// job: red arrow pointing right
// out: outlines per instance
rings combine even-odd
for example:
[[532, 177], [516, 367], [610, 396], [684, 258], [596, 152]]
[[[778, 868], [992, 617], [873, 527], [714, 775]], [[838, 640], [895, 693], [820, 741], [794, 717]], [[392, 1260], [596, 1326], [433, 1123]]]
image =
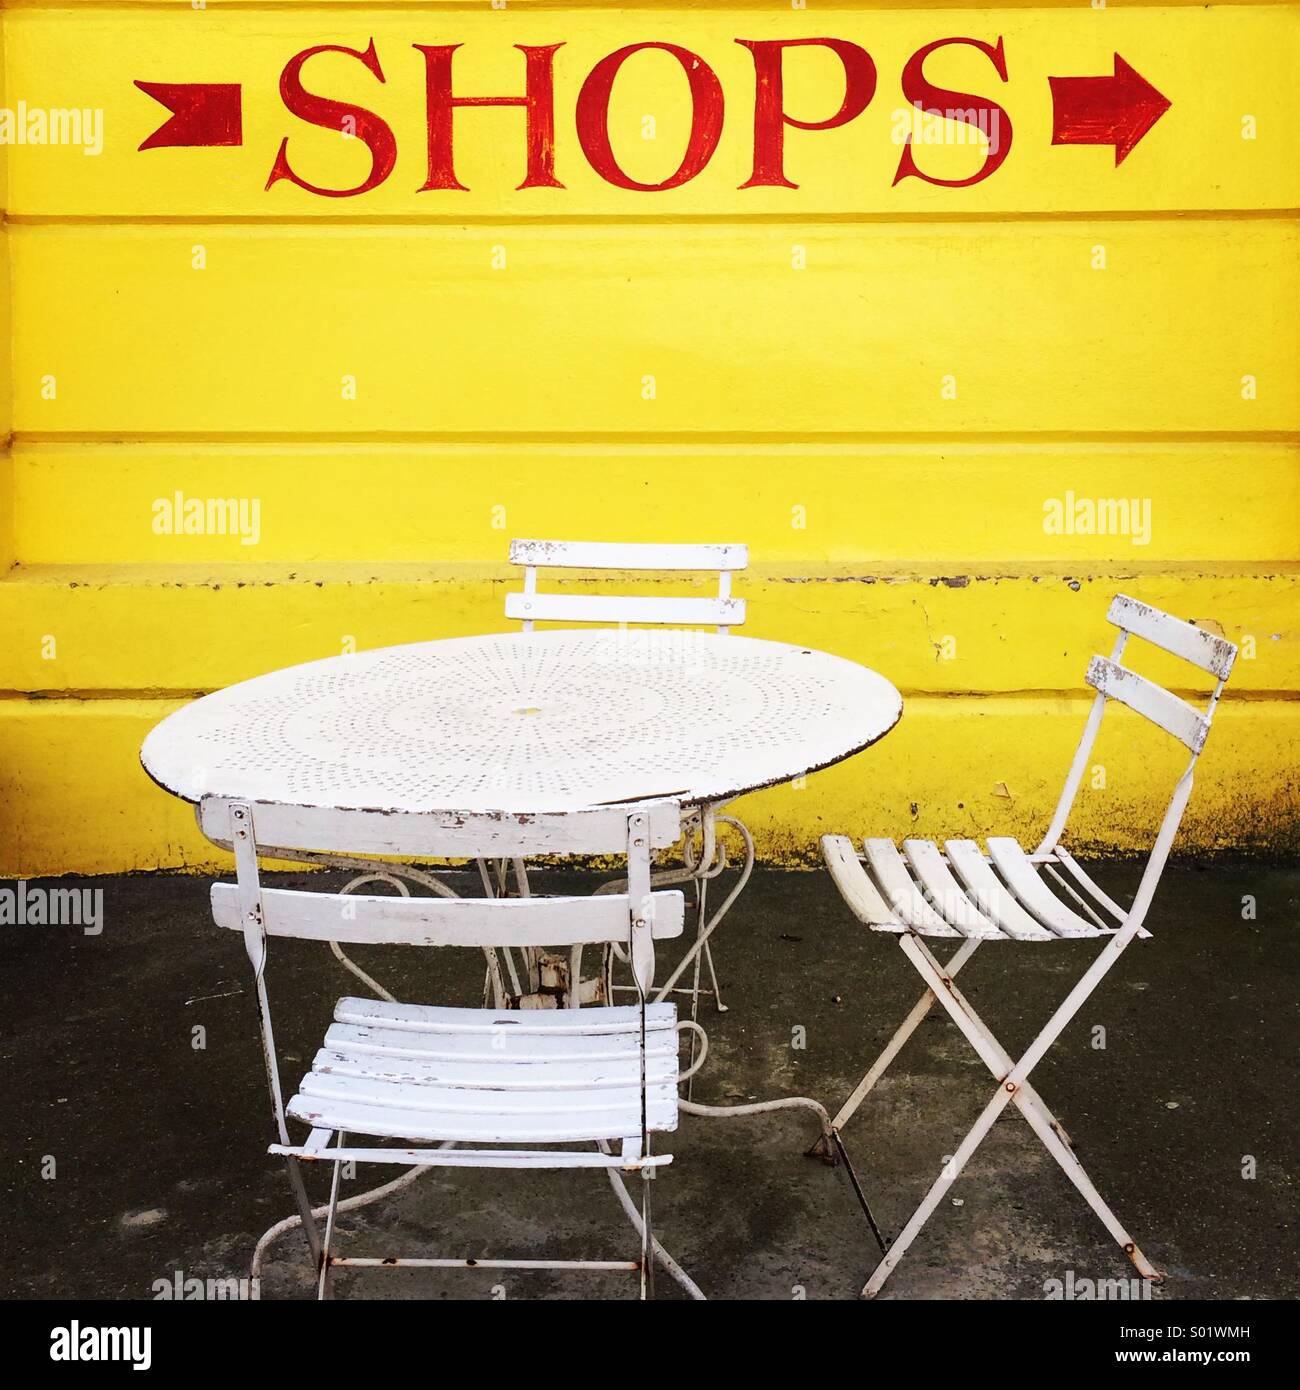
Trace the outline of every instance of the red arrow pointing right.
[[1052, 145], [1076, 144], [1114, 145], [1116, 167], [1120, 164], [1170, 106], [1170, 102], [1116, 53], [1114, 57], [1114, 75], [1093, 77], [1049, 77], [1054, 106]]
[[237, 146], [242, 144], [241, 84], [181, 83], [152, 83], [136, 80], [134, 85], [169, 109], [174, 115], [141, 143], [139, 150], [161, 147], [190, 146]]

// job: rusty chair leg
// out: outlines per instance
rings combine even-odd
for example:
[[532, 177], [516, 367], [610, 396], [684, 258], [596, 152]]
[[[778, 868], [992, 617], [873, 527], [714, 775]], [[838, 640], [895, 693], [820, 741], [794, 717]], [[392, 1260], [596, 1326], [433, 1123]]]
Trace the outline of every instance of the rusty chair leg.
[[[341, 1160], [336, 1159], [333, 1164], [330, 1199], [319, 1263], [317, 1294], [318, 1301], [333, 1297], [333, 1268], [331, 1260], [337, 1215], [342, 1164]], [[337, 1135], [337, 1146], [341, 1149], [347, 1140], [345, 1134], [340, 1130]]]

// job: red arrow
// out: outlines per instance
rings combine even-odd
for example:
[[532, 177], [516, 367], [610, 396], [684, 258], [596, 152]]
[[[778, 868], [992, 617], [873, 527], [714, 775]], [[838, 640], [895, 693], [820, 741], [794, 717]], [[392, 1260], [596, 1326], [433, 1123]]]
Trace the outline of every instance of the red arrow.
[[1170, 106], [1170, 102], [1116, 53], [1113, 77], [1049, 77], [1054, 104], [1053, 145], [1075, 144], [1114, 145], [1116, 167], [1120, 164]]
[[138, 150], [162, 147], [191, 146], [238, 146], [242, 144], [241, 84], [189, 83], [152, 83], [136, 80], [135, 85], [175, 114], [144, 140]]

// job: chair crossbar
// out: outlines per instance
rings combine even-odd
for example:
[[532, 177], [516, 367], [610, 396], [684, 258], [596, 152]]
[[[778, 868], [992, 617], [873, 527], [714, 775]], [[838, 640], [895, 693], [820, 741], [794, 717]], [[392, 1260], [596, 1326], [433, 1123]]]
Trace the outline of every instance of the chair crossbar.
[[508, 1259], [470, 1258], [461, 1259], [428, 1257], [331, 1257], [329, 1262], [332, 1267], [463, 1269], [469, 1270], [478, 1269], [554, 1270], [639, 1273], [641, 1269], [641, 1261]]
[[487, 1167], [501, 1169], [531, 1168], [536, 1169], [618, 1169], [634, 1171], [671, 1165], [673, 1156], [669, 1154], [652, 1155], [631, 1159], [598, 1151], [574, 1151], [555, 1149], [507, 1149], [360, 1147], [333, 1147], [323, 1150], [305, 1145], [272, 1144], [267, 1153], [309, 1162], [351, 1162], [399, 1165], [405, 1167]]

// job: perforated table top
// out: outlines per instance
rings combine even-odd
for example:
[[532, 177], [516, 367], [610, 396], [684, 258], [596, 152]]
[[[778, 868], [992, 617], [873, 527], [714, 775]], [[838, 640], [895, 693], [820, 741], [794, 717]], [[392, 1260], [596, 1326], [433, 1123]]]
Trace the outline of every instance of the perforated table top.
[[881, 738], [901, 716], [901, 696], [886, 679], [861, 665], [815, 650], [744, 637], [683, 630], [585, 629], [487, 635], [384, 648], [312, 662], [257, 677], [196, 700], [157, 724], [142, 744], [142, 765], [161, 786], [190, 801], [212, 794], [319, 807], [392, 810], [561, 810], [672, 794], [691, 804], [714, 803], [836, 762]]

